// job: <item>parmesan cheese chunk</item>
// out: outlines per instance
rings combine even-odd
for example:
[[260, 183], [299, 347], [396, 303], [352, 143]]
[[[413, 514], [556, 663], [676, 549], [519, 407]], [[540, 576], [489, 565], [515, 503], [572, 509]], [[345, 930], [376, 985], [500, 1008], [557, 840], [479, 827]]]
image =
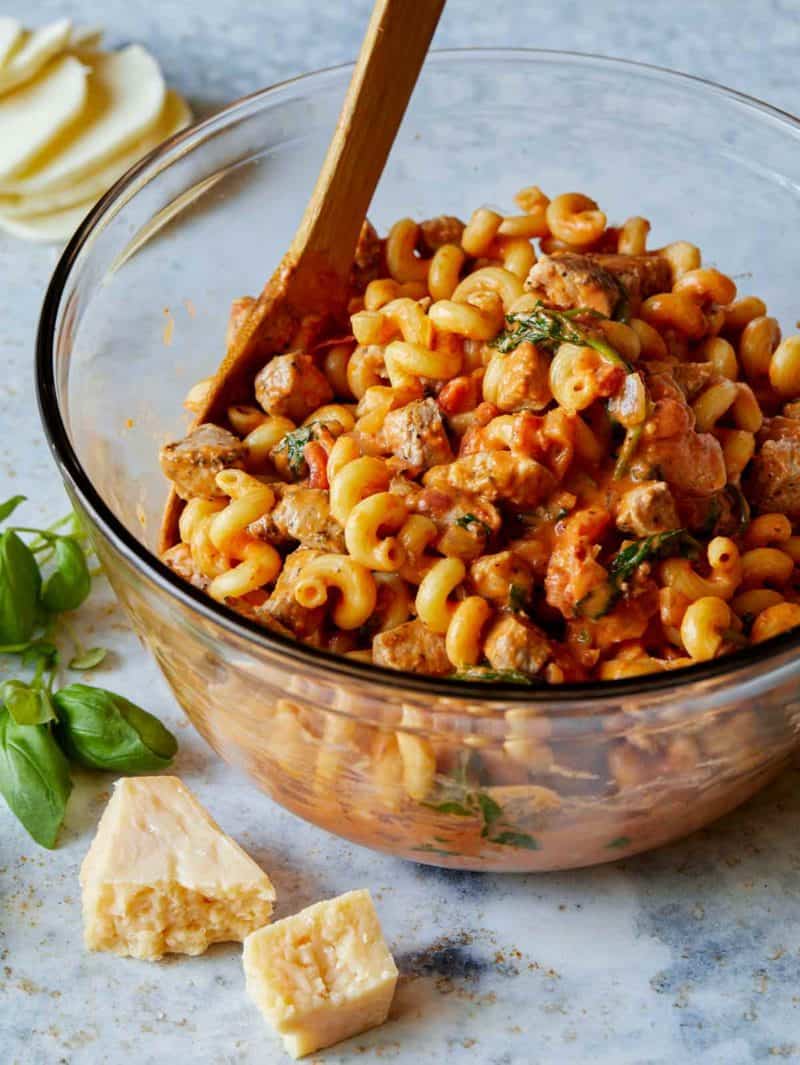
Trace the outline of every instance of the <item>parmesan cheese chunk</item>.
[[311, 906], [301, 912], [252, 933], [245, 941], [243, 959], [248, 991], [268, 1021], [282, 1037], [286, 1050], [296, 1059], [383, 1023], [388, 1014], [399, 974], [385, 942], [369, 892], [361, 889]]
[[80, 872], [86, 947], [151, 960], [170, 952], [197, 955], [215, 941], [240, 941], [269, 920], [276, 894], [268, 876], [214, 821], [179, 779], [170, 775], [121, 779], [116, 785]]

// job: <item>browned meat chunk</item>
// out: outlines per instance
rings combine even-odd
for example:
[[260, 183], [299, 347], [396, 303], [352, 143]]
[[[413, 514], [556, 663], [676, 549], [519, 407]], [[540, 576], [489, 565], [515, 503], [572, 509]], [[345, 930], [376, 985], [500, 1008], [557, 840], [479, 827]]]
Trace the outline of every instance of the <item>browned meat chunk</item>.
[[414, 491], [407, 494], [406, 501], [411, 511], [428, 517], [437, 527], [439, 534], [432, 546], [443, 555], [465, 559], [475, 558], [484, 553], [489, 539], [501, 527], [501, 517], [496, 507], [482, 499], [450, 489], [443, 491], [432, 487], [420, 490], [414, 485]]
[[420, 620], [412, 620], [375, 636], [372, 645], [374, 663], [388, 668], [421, 674], [440, 675], [453, 672], [453, 667], [446, 654], [444, 636], [434, 632], [428, 628]]
[[321, 489], [314, 489], [298, 485], [274, 485], [275, 491], [280, 497], [273, 510], [249, 525], [248, 530], [252, 535], [274, 544], [281, 544], [297, 541], [307, 548], [340, 553], [345, 553], [344, 533], [341, 525], [330, 513], [328, 491]]
[[[634, 465], [644, 476], [665, 481], [679, 493], [704, 496], [720, 491], [726, 483], [727, 475], [721, 446], [718, 440], [709, 433], [696, 433], [694, 414], [687, 402], [686, 394], [675, 379], [676, 367], [665, 363], [652, 363], [647, 366], [646, 386], [652, 402], [651, 412], [645, 425]], [[699, 371], [684, 376], [683, 383], [687, 389], [704, 375]]]
[[166, 551], [162, 556], [162, 561], [180, 577], [200, 590], [205, 590], [211, 582], [199, 570], [193, 561], [189, 545], [185, 543], [179, 543]]
[[678, 491], [702, 496], [718, 492], [726, 485], [727, 473], [721, 446], [718, 440], [709, 433], [698, 433], [691, 431], [682, 438], [678, 437], [663, 438], [648, 442], [642, 450], [642, 461], [654, 477], [658, 476]]
[[469, 573], [471, 582], [476, 593], [500, 606], [508, 606], [512, 584], [526, 600], [533, 588], [534, 577], [530, 566], [513, 552], [506, 550], [495, 554], [483, 556], [472, 563]]
[[625, 492], [616, 505], [616, 525], [621, 530], [641, 537], [678, 528], [680, 524], [674, 499], [667, 484], [660, 481], [641, 484]]
[[724, 379], [711, 363], [678, 363], [670, 367], [673, 376], [676, 383], [690, 403], [709, 386], [719, 382]]
[[354, 257], [354, 261], [351, 271], [351, 283], [356, 290], [363, 291], [369, 282], [385, 275], [384, 262], [384, 254], [385, 242], [380, 238], [369, 220], [365, 220], [362, 225]]
[[446, 244], [460, 245], [465, 223], [456, 217], [443, 215], [423, 221], [420, 226], [420, 232], [418, 240], [418, 249], [423, 256], [431, 256], [441, 247]]
[[549, 382], [550, 359], [529, 341], [523, 341], [510, 353], [504, 356], [498, 355], [493, 358], [487, 371], [487, 379], [484, 384], [484, 395], [502, 412], [513, 412], [525, 409], [542, 410], [549, 404], [552, 398]]
[[554, 548], [550, 557], [545, 582], [547, 602], [567, 618], [575, 617], [579, 606], [594, 590], [606, 584], [608, 573], [596, 560], [601, 548], [601, 540], [610, 522], [611, 515], [603, 508], [590, 506], [574, 512], [564, 522], [557, 524]]
[[540, 296], [546, 302], [562, 308], [589, 307], [608, 317], [612, 316], [623, 294], [627, 296], [631, 309], [635, 312], [643, 299], [655, 293], [669, 290], [671, 286], [669, 263], [658, 255], [631, 256], [621, 254], [558, 252], [548, 256], [542, 256], [531, 270], [525, 283], [525, 288]]
[[740, 530], [743, 518], [736, 495], [723, 491], [712, 495], [702, 496], [678, 496], [676, 500], [680, 526], [692, 532], [709, 536], [735, 536]]
[[758, 511], [765, 512], [781, 512], [794, 521], [800, 520], [800, 421], [793, 418], [775, 417], [766, 421], [758, 438], [760, 446], [752, 461], [747, 483], [746, 493]]
[[475, 495], [492, 502], [499, 500], [523, 507], [535, 507], [555, 488], [555, 479], [547, 468], [529, 457], [508, 451], [487, 451], [474, 453], [460, 458], [448, 465], [433, 467], [425, 476], [424, 481], [427, 486], [444, 490], [451, 488]]
[[438, 405], [432, 397], [412, 402], [386, 415], [381, 434], [382, 447], [405, 463], [410, 473], [415, 475], [433, 466], [451, 462], [453, 457], [450, 445]]
[[672, 285], [671, 270], [668, 260], [657, 254], [637, 255], [589, 253], [588, 258], [610, 273], [623, 285], [629, 300], [631, 312], [635, 314], [641, 302], [652, 295], [671, 290]]
[[550, 656], [550, 644], [545, 634], [532, 623], [516, 615], [507, 614], [495, 622], [487, 633], [484, 645], [484, 654], [493, 668], [499, 670], [513, 670], [532, 675], [538, 673]]
[[613, 274], [588, 255], [565, 252], [559, 254], [542, 256], [529, 273], [525, 283], [525, 288], [541, 298], [544, 302], [564, 309], [582, 307], [590, 308], [610, 318], [622, 295], [619, 285]]
[[303, 607], [295, 599], [294, 590], [303, 569], [311, 560], [321, 555], [322, 551], [300, 548], [287, 556], [282, 570], [271, 594], [260, 609], [260, 613], [269, 615], [282, 626], [291, 631], [297, 639], [310, 643], [319, 644], [320, 631], [325, 615], [325, 606], [310, 608]]
[[176, 492], [183, 499], [188, 500], [195, 497], [212, 498], [224, 497], [224, 493], [216, 485], [216, 474], [227, 468], [243, 468], [246, 454], [246, 449], [242, 441], [226, 430], [211, 424], [202, 424], [181, 440], [163, 446], [160, 452], [160, 462], [163, 473], [173, 484]]
[[310, 355], [298, 352], [293, 352], [273, 357], [255, 377], [255, 392], [257, 401], [268, 414], [285, 416], [299, 423], [320, 406], [331, 401], [333, 392], [327, 378], [316, 366]]

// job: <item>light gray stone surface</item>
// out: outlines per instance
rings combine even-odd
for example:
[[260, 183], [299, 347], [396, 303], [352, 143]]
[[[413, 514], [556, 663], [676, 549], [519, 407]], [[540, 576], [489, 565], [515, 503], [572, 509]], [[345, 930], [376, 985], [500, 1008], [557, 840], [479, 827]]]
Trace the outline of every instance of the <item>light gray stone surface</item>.
[[[683, 1063], [733, 1065], [777, 1059], [800, 1060], [800, 782], [794, 770], [741, 810], [683, 843], [603, 869], [535, 877], [499, 877], [446, 873], [378, 856], [328, 836], [279, 809], [211, 754], [187, 725], [104, 589], [100, 589], [85, 613], [84, 629], [99, 631], [115, 652], [96, 680], [144, 702], [173, 725], [182, 740], [177, 769], [227, 828], [268, 868], [278, 886], [280, 916], [312, 901], [363, 884], [370, 885], [404, 976], [389, 1025], [317, 1057], [330, 1064], [372, 1061], [479, 1063], [483, 1065]], [[111, 781], [84, 776], [78, 781], [60, 846], [52, 855], [36, 848], [6, 811], [0, 808], [0, 1064], [24, 1065], [189, 1062], [198, 1065], [281, 1062], [283, 1052], [244, 993], [239, 949], [219, 946], [200, 959], [175, 959], [156, 966], [82, 951], [77, 874]], [[490, 5], [479, 0], [450, 0], [437, 39], [437, 46], [528, 45], [606, 53], [669, 66], [729, 84], [795, 112], [800, 110], [797, 59], [800, 49], [800, 5], [794, 0], [753, 3], [721, 0]], [[120, 0], [76, 0], [71, 11], [81, 22], [105, 26], [110, 44], [141, 40], [160, 58], [170, 82], [190, 96], [199, 114], [274, 80], [349, 59], [355, 54], [369, 3], [280, 0], [259, 4], [219, 0], [165, 0], [153, 5]], [[0, 498], [20, 490], [32, 496], [28, 519], [52, 520], [65, 509], [65, 500], [41, 434], [33, 400], [32, 353], [38, 307], [57, 253], [0, 237]], [[10, 12], [38, 24], [65, 12], [63, 2], [43, 0], [24, 6], [16, 0]]]

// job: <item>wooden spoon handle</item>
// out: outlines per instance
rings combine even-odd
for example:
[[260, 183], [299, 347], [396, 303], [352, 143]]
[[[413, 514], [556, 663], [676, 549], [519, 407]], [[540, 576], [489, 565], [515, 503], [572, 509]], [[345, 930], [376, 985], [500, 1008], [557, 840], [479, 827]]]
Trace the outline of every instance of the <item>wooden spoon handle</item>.
[[360, 229], [400, 125], [446, 0], [379, 0], [375, 5], [338, 123], [317, 182], [289, 253], [299, 269], [307, 258], [311, 269], [318, 269], [322, 259], [337, 278], [347, 279]]

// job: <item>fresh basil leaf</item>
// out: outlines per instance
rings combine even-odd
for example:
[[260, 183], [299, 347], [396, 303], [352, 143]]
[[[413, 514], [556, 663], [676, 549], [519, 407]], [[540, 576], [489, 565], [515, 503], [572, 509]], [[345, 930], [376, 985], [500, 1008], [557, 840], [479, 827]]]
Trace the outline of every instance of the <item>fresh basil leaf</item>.
[[23, 665], [32, 668], [36, 668], [43, 659], [45, 668], [52, 668], [57, 664], [59, 655], [57, 647], [48, 641], [43, 639], [39, 639], [31, 642], [23, 648]]
[[490, 837], [490, 841], [497, 844], [516, 847], [531, 850], [537, 850], [541, 849], [540, 843], [533, 837], [527, 834], [509, 830], [501, 832], [495, 836]]
[[75, 656], [68, 664], [68, 668], [78, 671], [87, 671], [94, 668], [104, 660], [107, 654], [107, 649], [102, 647], [95, 647], [84, 651], [79, 655]]
[[0, 702], [4, 703], [17, 725], [41, 725], [55, 719], [56, 715], [48, 692], [42, 688], [35, 688], [20, 680], [13, 679], [3, 682], [0, 686]]
[[64, 817], [67, 803], [72, 787], [67, 760], [47, 725], [18, 725], [6, 708], [0, 707], [0, 791], [10, 808], [36, 842], [47, 848], [53, 848]]
[[77, 541], [70, 537], [59, 537], [55, 542], [55, 569], [46, 580], [42, 593], [42, 603], [47, 610], [53, 613], [76, 610], [90, 594], [91, 580], [84, 553]]
[[630, 837], [623, 835], [615, 838], [605, 845], [607, 849], [620, 849], [627, 848], [631, 843]]
[[13, 514], [13, 513], [22, 502], [26, 501], [26, 497], [22, 495], [17, 495], [12, 497], [0, 504], [0, 522], [4, 521]]
[[70, 758], [89, 768], [126, 773], [159, 770], [168, 767], [177, 750], [177, 741], [170, 731], [155, 717], [123, 697], [104, 689], [77, 683], [61, 689], [53, 696], [58, 715], [57, 733], [65, 751]]
[[449, 814], [466, 817], [473, 816], [473, 811], [461, 803], [454, 801], [446, 801], [439, 803], [422, 802], [422, 805], [440, 813]]
[[565, 311], [546, 307], [542, 301], [538, 301], [531, 311], [510, 314], [505, 317], [509, 327], [497, 336], [490, 344], [503, 354], [512, 351], [524, 340], [554, 352], [564, 342], [593, 347], [606, 361], [623, 368], [628, 374], [633, 372], [631, 367], [607, 341], [574, 321], [577, 317], [600, 318], [606, 317], [591, 309], [583, 307]]
[[14, 531], [8, 530], [0, 536], [0, 644], [17, 644], [27, 642], [32, 634], [37, 618], [39, 594], [41, 586], [41, 576], [35, 557], [28, 547]]
[[529, 596], [528, 590], [523, 586], [512, 582], [509, 587], [508, 598], [508, 606], [511, 611], [518, 614], [525, 612]]
[[486, 792], [478, 792], [476, 797], [487, 831], [495, 821], [502, 817], [503, 813], [502, 807]]
[[529, 685], [533, 684], [531, 677], [519, 671], [511, 669], [501, 669], [497, 670], [486, 667], [475, 666], [466, 668], [447, 675], [450, 679], [491, 683], [492, 682], [524, 684]]

